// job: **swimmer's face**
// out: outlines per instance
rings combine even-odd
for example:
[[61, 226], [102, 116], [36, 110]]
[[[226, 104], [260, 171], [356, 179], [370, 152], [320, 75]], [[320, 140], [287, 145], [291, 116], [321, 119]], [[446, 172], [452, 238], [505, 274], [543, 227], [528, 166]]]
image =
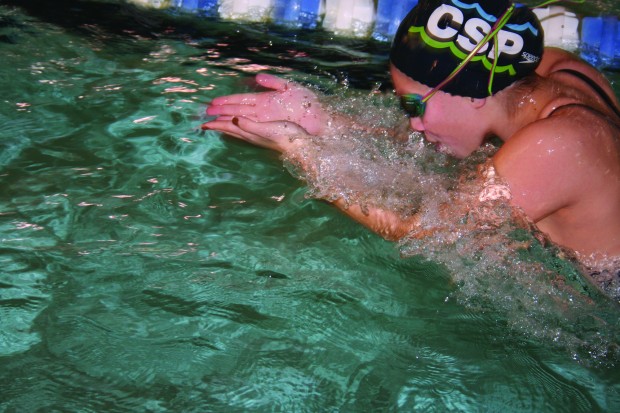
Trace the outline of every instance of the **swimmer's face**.
[[[485, 136], [479, 129], [480, 119], [476, 119], [474, 108], [470, 98], [455, 96], [439, 91], [426, 102], [426, 108], [422, 117], [410, 117], [410, 125], [413, 130], [424, 133], [426, 139], [437, 146], [438, 150], [445, 152], [457, 158], [465, 158], [481, 146]], [[424, 95], [432, 88], [415, 81], [391, 65], [390, 67], [393, 82], [397, 95], [412, 94]]]

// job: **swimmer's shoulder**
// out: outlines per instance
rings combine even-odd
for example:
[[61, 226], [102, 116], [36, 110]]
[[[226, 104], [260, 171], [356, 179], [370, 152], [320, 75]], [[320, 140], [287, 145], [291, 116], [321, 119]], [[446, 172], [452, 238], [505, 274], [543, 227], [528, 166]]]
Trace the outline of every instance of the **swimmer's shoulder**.
[[612, 152], [615, 160], [620, 150], [620, 130], [597, 111], [569, 98], [559, 98], [549, 102], [542, 111], [540, 119], [526, 125], [509, 138], [500, 149], [500, 153], [506, 152], [523, 153], [532, 156], [539, 156], [543, 153], [552, 153], [564, 152], [569, 156], [578, 154], [596, 159]]
[[[499, 176], [506, 180], [511, 190], [515, 204], [523, 209], [526, 214], [536, 222], [554, 212], [579, 203], [588, 192], [604, 191], [607, 179], [614, 181], [620, 179], [620, 146], [617, 139], [609, 133], [593, 133], [597, 128], [598, 117], [588, 113], [583, 118], [584, 110], [576, 108], [572, 109], [567, 108], [562, 114], [538, 120], [527, 125], [507, 140], [493, 158], [493, 164]], [[613, 128], [605, 123], [600, 123], [601, 127]]]
[[574, 63], [579, 63], [581, 60], [575, 55], [562, 49], [554, 47], [545, 47], [541, 61], [536, 70], [537, 74], [544, 77], [558, 69]]
[[607, 95], [602, 100], [609, 100], [610, 105], [618, 107], [619, 103], [614, 91], [608, 79], [599, 70], [572, 53], [558, 48], [546, 47], [540, 64], [536, 70], [537, 74], [542, 77], [556, 80], [558, 82], [570, 87], [576, 87], [587, 93], [597, 95]]
[[601, 79], [601, 83], [609, 84], [608, 82], [602, 74], [595, 68], [574, 54], [562, 49], [553, 47], [546, 47], [544, 51], [542, 60], [536, 70], [536, 73], [540, 76], [547, 77], [559, 71], [566, 70], [571, 70], [579, 72], [595, 80]]

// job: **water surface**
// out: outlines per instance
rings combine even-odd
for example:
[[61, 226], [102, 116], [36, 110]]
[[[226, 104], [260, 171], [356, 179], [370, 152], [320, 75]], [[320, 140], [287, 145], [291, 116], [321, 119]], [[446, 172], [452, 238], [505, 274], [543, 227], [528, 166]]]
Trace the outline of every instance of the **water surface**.
[[546, 312], [509, 303], [526, 303], [517, 283], [466, 293], [446, 267], [418, 256], [402, 258], [397, 247], [364, 229], [324, 202], [306, 198], [306, 187], [287, 173], [277, 155], [210, 132], [199, 132], [206, 102], [215, 96], [252, 89], [251, 78], [260, 69], [293, 77], [314, 76], [319, 86], [346, 80], [354, 88], [388, 90], [384, 44], [332, 38], [328, 33], [293, 33], [270, 27], [188, 19], [145, 13], [113, 4], [64, 0], [44, 11], [39, 1], [0, 2], [0, 146], [0, 364], [0, 411], [224, 411], [567, 411], [617, 411], [620, 406], [620, 376], [617, 372], [618, 309], [599, 296], [586, 307], [579, 298], [578, 315], [565, 294], [545, 298], [557, 304], [541, 304]]

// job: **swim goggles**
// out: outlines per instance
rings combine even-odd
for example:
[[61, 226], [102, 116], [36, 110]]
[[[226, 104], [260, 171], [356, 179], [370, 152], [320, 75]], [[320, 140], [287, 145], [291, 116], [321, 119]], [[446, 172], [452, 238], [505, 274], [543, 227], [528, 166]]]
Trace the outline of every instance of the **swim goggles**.
[[511, 4], [510, 6], [496, 21], [489, 32], [476, 46], [445, 79], [432, 89], [423, 95], [417, 94], [404, 94], [400, 96], [400, 101], [402, 109], [411, 117], [421, 117], [425, 113], [427, 101], [457, 76], [474, 57], [482, 47], [492, 40], [494, 41], [494, 50], [495, 56], [489, 78], [488, 87], [489, 95], [492, 95], [492, 86], [499, 53], [497, 34], [507, 23], [513, 13], [515, 8], [515, 4]]

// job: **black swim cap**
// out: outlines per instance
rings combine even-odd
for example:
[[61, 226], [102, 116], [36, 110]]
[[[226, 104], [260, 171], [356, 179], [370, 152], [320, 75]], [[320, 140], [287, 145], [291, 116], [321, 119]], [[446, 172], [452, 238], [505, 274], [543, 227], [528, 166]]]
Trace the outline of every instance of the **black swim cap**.
[[[391, 62], [402, 72], [413, 79], [430, 87], [436, 87], [453, 72], [513, 4], [507, 0], [421, 0], [403, 20], [394, 38], [390, 55]], [[526, 6], [517, 3], [508, 20], [497, 34], [499, 56], [494, 67], [495, 53], [493, 38], [441, 89], [449, 94], [481, 98], [497, 92], [533, 72], [540, 62], [544, 48], [543, 39], [543, 30], [535, 14]]]

